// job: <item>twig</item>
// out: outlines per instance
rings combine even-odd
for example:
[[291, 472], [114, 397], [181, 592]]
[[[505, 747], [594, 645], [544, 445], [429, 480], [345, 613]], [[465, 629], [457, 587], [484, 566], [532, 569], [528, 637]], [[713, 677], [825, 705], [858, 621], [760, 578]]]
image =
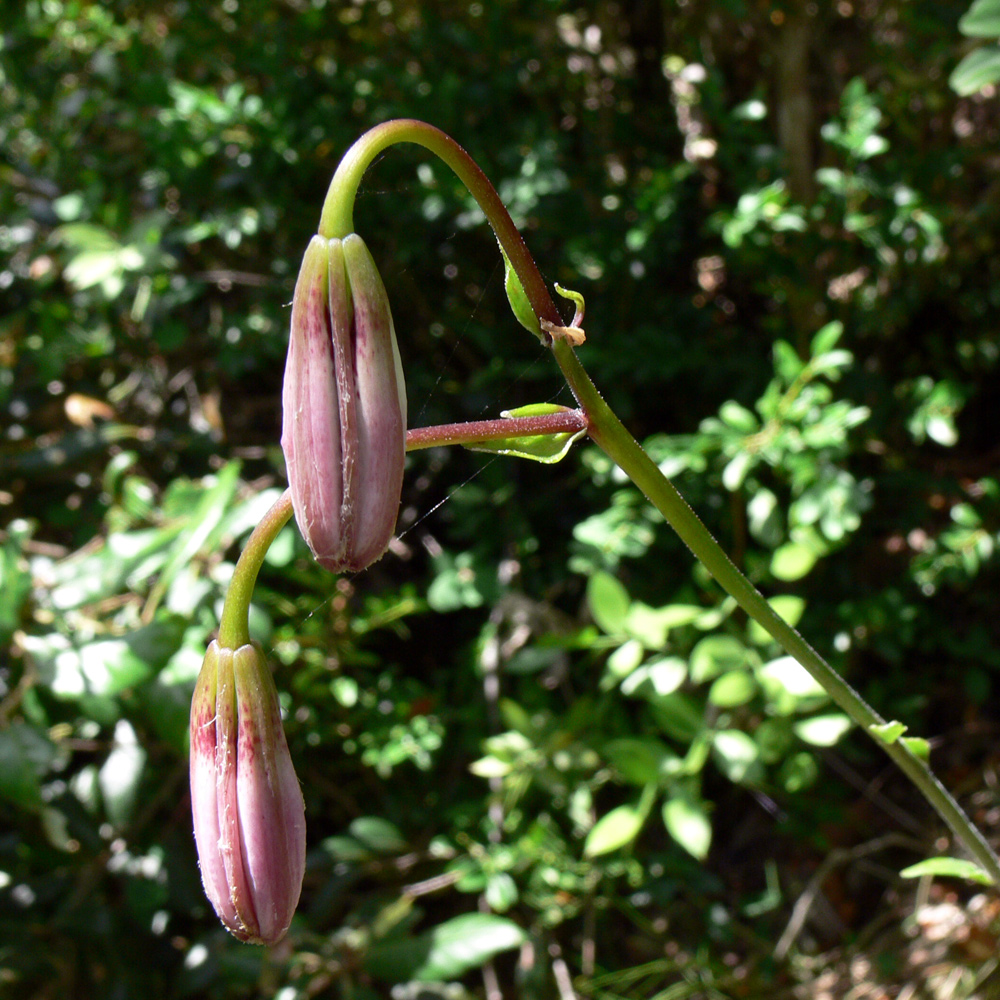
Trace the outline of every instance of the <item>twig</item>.
[[922, 845], [900, 834], [891, 833], [850, 849], [837, 849], [831, 852], [818, 867], [794, 905], [788, 924], [775, 946], [774, 957], [779, 961], [783, 960], [801, 931], [824, 882], [831, 872], [837, 867], [893, 846], [912, 848], [917, 851], [922, 850]]
[[564, 959], [558, 942], [552, 941], [548, 948], [552, 961], [552, 969], [560, 1000], [579, 1000], [573, 987], [572, 980], [568, 967]]

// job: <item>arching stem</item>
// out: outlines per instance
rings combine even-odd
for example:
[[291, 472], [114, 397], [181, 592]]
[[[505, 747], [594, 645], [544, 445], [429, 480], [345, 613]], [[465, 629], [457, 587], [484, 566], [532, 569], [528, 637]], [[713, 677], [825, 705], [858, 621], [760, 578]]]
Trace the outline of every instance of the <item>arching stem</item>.
[[470, 192], [484, 213], [511, 265], [514, 269], [536, 316], [558, 326], [563, 323], [544, 281], [520, 234], [490, 181], [468, 153], [445, 133], [426, 123], [410, 119], [396, 119], [376, 126], [359, 138], [343, 157], [331, 181], [321, 215], [318, 233], [325, 238], [343, 238], [354, 232], [353, 209], [362, 176], [377, 156], [394, 144], [405, 142], [420, 145], [436, 155], [450, 167]]

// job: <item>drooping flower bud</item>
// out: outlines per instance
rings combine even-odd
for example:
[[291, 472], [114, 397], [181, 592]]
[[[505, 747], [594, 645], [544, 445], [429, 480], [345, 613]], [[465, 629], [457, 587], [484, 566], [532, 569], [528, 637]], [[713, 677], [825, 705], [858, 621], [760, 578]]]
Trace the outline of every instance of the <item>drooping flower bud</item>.
[[195, 688], [191, 710], [190, 784], [195, 836], [204, 888], [222, 923], [240, 940], [262, 944], [276, 943], [288, 929], [300, 896], [305, 864], [305, 832], [304, 801], [284, 736], [276, 688], [260, 645], [247, 643], [237, 649], [223, 648], [215, 640], [209, 645]]
[[359, 571], [383, 555], [391, 539], [399, 507], [405, 452], [406, 414], [405, 388], [388, 299], [373, 260], [361, 238], [353, 233], [342, 240], [314, 236], [306, 250], [294, 293], [289, 344], [283, 388], [283, 447], [296, 522], [319, 564], [333, 571]]

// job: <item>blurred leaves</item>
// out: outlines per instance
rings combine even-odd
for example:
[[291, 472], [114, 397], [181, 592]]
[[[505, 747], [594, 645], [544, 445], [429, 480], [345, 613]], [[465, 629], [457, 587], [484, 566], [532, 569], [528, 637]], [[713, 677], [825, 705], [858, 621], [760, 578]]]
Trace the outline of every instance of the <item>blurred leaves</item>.
[[[948, 81], [956, 92], [964, 96], [972, 94], [1000, 80], [1000, 45], [986, 45], [969, 52], [954, 69]], [[995, 0], [975, 0], [959, 22], [959, 30], [966, 36], [995, 39], [1000, 37], [1000, 4]]]

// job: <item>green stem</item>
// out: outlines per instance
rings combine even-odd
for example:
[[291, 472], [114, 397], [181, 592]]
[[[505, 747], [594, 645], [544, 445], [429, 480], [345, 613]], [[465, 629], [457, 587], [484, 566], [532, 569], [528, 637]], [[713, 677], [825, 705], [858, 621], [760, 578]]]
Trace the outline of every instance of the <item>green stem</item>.
[[557, 339], [552, 346], [557, 361], [589, 421], [589, 436], [625, 472], [668, 521], [686, 545], [738, 604], [817, 680], [849, 717], [869, 734], [912, 781], [996, 884], [1000, 884], [1000, 860], [971, 821], [923, 760], [914, 755], [905, 743], [898, 740], [888, 743], [878, 738], [872, 728], [885, 722], [803, 638], [775, 612], [763, 596], [736, 567], [677, 490], [632, 437], [595, 388], [569, 344]]
[[249, 606], [257, 577], [267, 551], [292, 514], [291, 491], [285, 490], [256, 526], [239, 558], [228, 589], [220, 621], [218, 640], [220, 647], [235, 649], [250, 642], [248, 619]]
[[[285, 490], [253, 530], [238, 560], [227, 592], [221, 617], [218, 639], [220, 646], [235, 649], [250, 642], [248, 620], [249, 607], [258, 574], [268, 549], [292, 515], [291, 491]], [[512, 437], [547, 434], [571, 433], [585, 429], [587, 425], [586, 417], [578, 409], [530, 417], [516, 417], [427, 427], [408, 430], [406, 440], [406, 451], [413, 451], [440, 445], [467, 445]]]
[[[993, 880], [1000, 885], [1000, 860], [926, 764], [901, 741], [886, 743], [872, 730], [885, 722], [796, 631], [784, 621], [736, 567], [673, 485], [667, 480], [602, 399], [568, 343], [560, 337], [550, 342], [557, 360], [589, 424], [589, 435], [632, 479], [724, 589], [818, 681], [842, 709], [878, 743], [913, 782]], [[319, 234], [327, 238], [343, 238], [354, 231], [353, 207], [362, 176], [375, 157], [397, 142], [412, 142], [427, 148], [450, 166], [481, 206], [537, 317], [559, 327], [563, 322], [528, 250], [492, 185], [468, 154], [444, 132], [419, 121], [404, 119], [383, 123], [362, 136], [346, 154], [333, 176], [321, 216]], [[250, 578], [250, 590], [260, 563], [258, 558]]]
[[511, 265], [514, 269], [536, 316], [559, 326], [563, 321], [524, 241], [491, 183], [469, 154], [445, 133], [426, 123], [410, 119], [399, 119], [383, 123], [373, 128], [358, 139], [341, 160], [331, 181], [321, 215], [318, 233], [328, 239], [343, 238], [354, 232], [353, 208], [363, 174], [377, 156], [394, 144], [404, 142], [414, 143], [428, 149], [448, 165], [468, 189], [484, 213]]

